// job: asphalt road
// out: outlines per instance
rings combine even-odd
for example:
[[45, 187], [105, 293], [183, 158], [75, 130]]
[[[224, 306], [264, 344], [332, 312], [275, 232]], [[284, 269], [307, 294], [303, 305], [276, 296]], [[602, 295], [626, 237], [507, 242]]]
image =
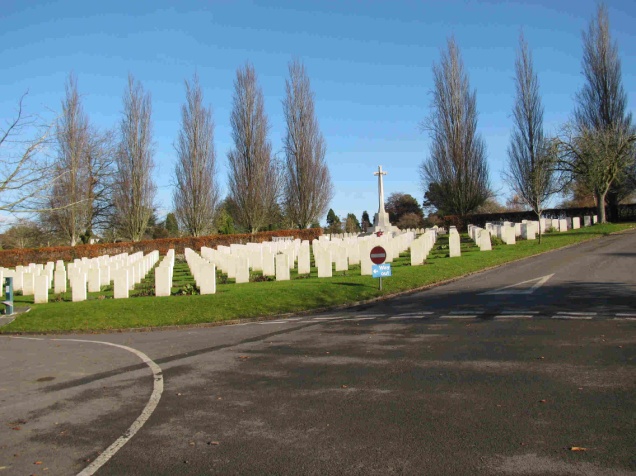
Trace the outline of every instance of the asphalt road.
[[[428, 474], [559, 474], [620, 475], [636, 473], [636, 232], [608, 237], [485, 272], [446, 285], [350, 310], [241, 325], [173, 331], [70, 336], [0, 337], [0, 474], [77, 474], [98, 464], [97, 475], [253, 474]], [[124, 446], [106, 450], [117, 440]]]

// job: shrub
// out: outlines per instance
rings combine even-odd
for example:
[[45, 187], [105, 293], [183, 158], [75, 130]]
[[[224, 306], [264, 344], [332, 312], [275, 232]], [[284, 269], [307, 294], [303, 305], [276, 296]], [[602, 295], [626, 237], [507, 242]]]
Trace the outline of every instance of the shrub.
[[135, 242], [105, 243], [86, 245], [24, 249], [0, 250], [0, 266], [11, 267], [33, 263], [43, 263], [60, 260], [67, 262], [80, 258], [88, 258], [125, 253], [131, 254], [140, 251], [146, 254], [157, 249], [163, 256], [170, 249], [174, 249], [176, 254], [183, 254], [186, 247], [200, 252], [201, 247], [216, 247], [220, 245], [243, 244], [251, 242], [263, 242], [272, 241], [272, 237], [293, 237], [297, 239], [312, 241], [322, 235], [322, 228], [311, 228], [307, 229], [269, 231], [252, 234], [214, 235], [202, 237], [193, 237], [171, 238]]

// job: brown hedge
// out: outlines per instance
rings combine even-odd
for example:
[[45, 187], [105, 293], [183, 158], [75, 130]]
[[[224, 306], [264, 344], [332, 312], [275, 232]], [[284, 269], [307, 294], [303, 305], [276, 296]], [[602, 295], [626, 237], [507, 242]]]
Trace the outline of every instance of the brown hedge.
[[298, 230], [282, 230], [263, 232], [252, 234], [215, 235], [200, 237], [171, 238], [133, 242], [107, 243], [102, 244], [39, 248], [33, 249], [22, 249], [0, 250], [0, 266], [7, 267], [14, 267], [18, 265], [27, 265], [31, 263], [43, 263], [60, 260], [68, 262], [78, 258], [86, 257], [90, 258], [105, 255], [114, 255], [122, 253], [134, 253], [140, 251], [148, 253], [157, 249], [162, 256], [170, 249], [174, 249], [177, 254], [183, 253], [185, 248], [189, 248], [199, 251], [202, 246], [215, 247], [219, 245], [242, 244], [253, 242], [261, 242], [272, 241], [272, 237], [292, 237], [310, 241], [319, 237], [322, 233], [322, 228], [313, 228]]

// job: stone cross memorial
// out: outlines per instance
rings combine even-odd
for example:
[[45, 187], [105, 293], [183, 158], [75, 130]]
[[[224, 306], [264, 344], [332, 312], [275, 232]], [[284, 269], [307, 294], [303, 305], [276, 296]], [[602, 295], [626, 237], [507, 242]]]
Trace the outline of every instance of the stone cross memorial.
[[398, 232], [397, 228], [391, 225], [388, 212], [386, 212], [384, 205], [384, 197], [383, 176], [388, 174], [382, 170], [382, 166], [378, 166], [378, 171], [373, 173], [378, 177], [378, 196], [379, 204], [378, 211], [375, 215], [372, 231], [373, 233], [382, 232]]

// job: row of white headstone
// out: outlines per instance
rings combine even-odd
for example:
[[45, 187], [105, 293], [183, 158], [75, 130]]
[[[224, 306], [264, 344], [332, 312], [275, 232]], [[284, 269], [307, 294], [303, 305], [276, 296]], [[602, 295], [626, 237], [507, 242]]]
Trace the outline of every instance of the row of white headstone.
[[170, 249], [163, 259], [155, 269], [155, 296], [170, 296], [172, 286], [174, 271], [175, 253], [174, 249]]
[[470, 237], [477, 245], [480, 249], [480, 251], [488, 251], [492, 249], [492, 246], [490, 236], [490, 231], [486, 229], [476, 226], [472, 225], [468, 225], [468, 233]]
[[49, 293], [52, 288], [55, 294], [67, 293], [69, 283], [72, 295], [72, 301], [84, 301], [87, 297], [87, 292], [99, 292], [102, 286], [114, 283], [115, 298], [127, 297], [130, 290], [143, 279], [156, 262], [159, 256], [158, 251], [154, 251], [145, 256], [141, 251], [130, 255], [126, 253], [113, 256], [106, 255], [96, 258], [87, 258], [77, 259], [67, 265], [60, 259], [55, 263], [49, 262], [45, 265], [32, 263], [27, 266], [18, 266], [14, 269], [0, 268], [0, 283], [7, 277], [13, 277], [13, 291], [19, 291], [25, 296], [34, 295], [34, 303], [47, 303], [49, 299]]
[[193, 276], [196, 284], [199, 288], [200, 294], [215, 294], [216, 290], [216, 265], [203, 258], [198, 253], [187, 247], [184, 252], [186, 261]]
[[117, 268], [114, 272], [113, 279], [113, 287], [114, 293], [113, 297], [116, 299], [128, 298], [130, 291], [134, 289], [135, 285], [140, 283], [155, 265], [159, 259], [159, 252], [155, 250], [143, 256], [143, 252], [138, 252], [128, 256], [128, 265]]
[[[564, 219], [547, 219], [543, 218], [539, 221], [534, 221], [524, 220], [520, 223], [504, 222], [501, 224], [486, 223], [485, 229], [472, 225], [468, 225], [468, 233], [472, 240], [479, 246], [481, 251], [492, 250], [490, 235], [496, 236], [507, 244], [510, 245], [516, 244], [516, 238], [520, 237], [526, 240], [535, 240], [540, 228], [542, 233], [551, 228], [560, 232], [564, 232], [573, 229], [578, 229], [582, 226], [580, 217], [573, 217]], [[590, 226], [597, 223], [597, 216], [583, 216], [583, 226]], [[449, 238], [451, 242], [458, 239], [453, 237], [451, 226], [451, 234]]]
[[597, 223], [597, 214], [592, 216], [583, 216], [583, 222], [580, 217], [569, 217], [562, 219], [541, 219], [542, 232], [543, 232], [551, 228], [556, 231], [563, 232], [574, 229], [591, 226]]
[[438, 228], [427, 230], [413, 241], [410, 246], [411, 250], [410, 257], [412, 266], [423, 265], [427, 257], [437, 240], [437, 236]]
[[[200, 255], [191, 249], [185, 249], [185, 258], [201, 294], [213, 294], [216, 290], [216, 269], [226, 274], [237, 283], [249, 282], [250, 271], [260, 271], [266, 276], [275, 276], [277, 281], [290, 280], [290, 270], [297, 269], [298, 275], [309, 275], [311, 270], [311, 250], [313, 250], [315, 264], [320, 278], [331, 277], [333, 272], [348, 271], [350, 266], [361, 265], [361, 275], [372, 275], [371, 248], [382, 245], [386, 252], [386, 262], [391, 263], [403, 252], [411, 248], [411, 265], [422, 265], [437, 239], [438, 228], [424, 230], [416, 240], [415, 231], [409, 231], [393, 236], [389, 234], [379, 237], [375, 235], [360, 236], [354, 235], [342, 237], [326, 236], [312, 242], [297, 240], [283, 240], [275, 242], [251, 243], [243, 245], [219, 246], [215, 249], [203, 247]], [[83, 301], [87, 299], [87, 292], [99, 292], [102, 286], [113, 284], [115, 299], [127, 298], [136, 284], [140, 283], [159, 260], [159, 251], [154, 251], [144, 256], [143, 252], [78, 259], [67, 265], [62, 261], [50, 262], [45, 265], [32, 264], [11, 269], [0, 268], [0, 280], [9, 276], [14, 277], [14, 290], [22, 291], [23, 295], [34, 295], [34, 303], [48, 303], [51, 286], [56, 294], [67, 292], [67, 283], [71, 283], [72, 301]], [[155, 296], [170, 296], [173, 279], [175, 256], [174, 250], [170, 250], [155, 268]]]
[[411, 248], [416, 257], [411, 263], [422, 264], [437, 239], [437, 229], [427, 231], [416, 240], [414, 232], [407, 232], [394, 236], [348, 236], [341, 238], [332, 235], [312, 242], [297, 240], [283, 240], [274, 242], [250, 243], [243, 245], [220, 246], [216, 249], [202, 247], [200, 255], [192, 249], [185, 249], [185, 258], [197, 285], [201, 290], [201, 294], [211, 294], [215, 292], [216, 270], [218, 269], [237, 283], [249, 282], [250, 271], [260, 271], [265, 276], [274, 276], [277, 281], [290, 280], [290, 270], [296, 269], [299, 275], [308, 275], [311, 271], [311, 253], [312, 249], [318, 278], [333, 277], [334, 267], [336, 272], [349, 270], [350, 266], [361, 265], [361, 275], [372, 275], [371, 249], [376, 246], [382, 246], [386, 252], [386, 262], [390, 263], [403, 252]]

